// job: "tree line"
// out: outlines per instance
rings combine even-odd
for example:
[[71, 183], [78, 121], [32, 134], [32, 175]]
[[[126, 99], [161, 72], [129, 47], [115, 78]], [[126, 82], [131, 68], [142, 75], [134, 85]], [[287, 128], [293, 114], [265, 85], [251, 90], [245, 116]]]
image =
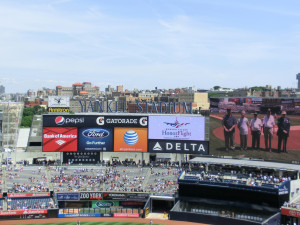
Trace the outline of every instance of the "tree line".
[[45, 113], [46, 109], [43, 107], [39, 105], [35, 105], [34, 107], [28, 107], [24, 108], [22, 117], [21, 126], [24, 127], [31, 127], [32, 121], [34, 115], [40, 115], [44, 113]]

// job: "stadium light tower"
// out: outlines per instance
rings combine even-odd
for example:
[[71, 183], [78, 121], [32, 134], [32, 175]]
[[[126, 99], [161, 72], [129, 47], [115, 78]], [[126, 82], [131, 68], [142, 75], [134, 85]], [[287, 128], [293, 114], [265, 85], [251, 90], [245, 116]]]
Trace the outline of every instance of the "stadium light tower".
[[300, 89], [300, 74], [299, 72], [296, 76], [296, 78], [298, 81], [298, 89]]

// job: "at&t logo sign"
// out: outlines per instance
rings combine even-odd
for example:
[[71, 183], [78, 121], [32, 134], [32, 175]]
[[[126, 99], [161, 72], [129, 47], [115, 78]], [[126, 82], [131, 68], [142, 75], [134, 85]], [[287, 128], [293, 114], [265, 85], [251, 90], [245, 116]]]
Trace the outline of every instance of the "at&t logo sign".
[[125, 133], [123, 138], [126, 144], [130, 145], [134, 145], [138, 142], [139, 138], [137, 133], [135, 131], [131, 130], [130, 130]]

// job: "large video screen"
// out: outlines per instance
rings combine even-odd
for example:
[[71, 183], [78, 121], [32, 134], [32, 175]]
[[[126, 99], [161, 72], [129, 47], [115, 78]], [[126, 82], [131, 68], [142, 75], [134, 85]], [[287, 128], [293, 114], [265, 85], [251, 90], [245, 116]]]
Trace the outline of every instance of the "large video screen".
[[194, 117], [182, 116], [178, 117], [172, 116], [149, 116], [149, 136], [148, 134], [149, 139], [153, 139], [176, 140], [186, 140], [205, 141], [205, 117]]
[[[221, 97], [217, 98], [210, 98], [210, 123], [209, 127], [210, 137], [210, 155], [229, 155], [234, 157], [245, 156], [249, 158], [260, 158], [276, 161], [281, 161], [299, 163], [300, 159], [300, 142], [298, 141], [300, 136], [300, 98], [283, 98], [261, 97], [234, 98], [228, 97]], [[237, 125], [231, 135], [234, 143], [230, 144], [224, 139], [230, 140], [229, 135], [225, 136], [222, 121], [227, 113], [227, 109], [231, 109], [232, 118], [234, 117]], [[283, 140], [284, 136], [282, 132], [278, 132], [278, 126], [280, 121], [284, 122], [281, 128], [289, 129], [287, 139], [285, 146]], [[269, 121], [271, 117], [270, 121], [274, 121], [272, 130], [262, 128], [263, 122]], [[245, 112], [243, 120], [247, 122], [246, 126], [240, 126], [242, 118], [241, 111]], [[271, 110], [270, 117], [267, 116], [267, 110]], [[244, 135], [243, 140], [241, 140], [241, 134]], [[285, 111], [284, 115], [280, 114]], [[287, 154], [280, 154], [282, 153], [289, 153]]]

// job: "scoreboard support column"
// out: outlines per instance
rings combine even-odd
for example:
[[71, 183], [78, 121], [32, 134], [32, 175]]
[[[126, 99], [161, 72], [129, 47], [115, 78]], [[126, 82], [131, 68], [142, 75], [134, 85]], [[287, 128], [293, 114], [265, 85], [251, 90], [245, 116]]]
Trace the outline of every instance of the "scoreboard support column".
[[60, 165], [62, 165], [63, 159], [63, 152], [60, 152]]

